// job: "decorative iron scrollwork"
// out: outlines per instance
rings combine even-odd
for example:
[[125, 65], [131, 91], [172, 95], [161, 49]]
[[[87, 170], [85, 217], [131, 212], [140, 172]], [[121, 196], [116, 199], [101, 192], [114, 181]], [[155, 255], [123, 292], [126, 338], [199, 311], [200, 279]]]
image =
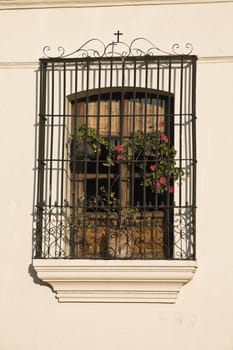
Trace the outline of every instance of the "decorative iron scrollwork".
[[65, 250], [69, 240], [69, 235], [68, 233], [70, 228], [68, 222], [66, 218], [65, 209], [60, 209], [57, 207], [52, 207], [48, 211], [44, 211], [42, 218], [42, 227], [41, 246], [42, 250], [41, 253], [41, 257], [46, 258], [65, 258], [66, 254]]
[[191, 259], [195, 256], [194, 250], [194, 246], [193, 235], [194, 227], [192, 208], [186, 208], [184, 209], [174, 210], [174, 224], [173, 228], [174, 232], [174, 257], [178, 259]]
[[184, 52], [181, 51], [181, 49], [180, 45], [176, 43], [172, 47], [172, 51], [174, 55], [190, 55], [192, 53], [193, 49], [193, 47], [191, 43], [186, 43], [184, 47]]
[[149, 56], [160, 55], [190, 55], [193, 50], [193, 46], [189, 43], [185, 43], [183, 52], [180, 45], [176, 43], [171, 47], [171, 52], [166, 51], [161, 49], [155, 45], [149, 40], [145, 38], [141, 37], [133, 39], [129, 44], [119, 40], [119, 36], [123, 34], [119, 32], [113, 34], [117, 36], [117, 40], [109, 43], [105, 44], [102, 40], [94, 38], [87, 41], [77, 49], [71, 52], [66, 54], [65, 49], [60, 46], [57, 49], [58, 55], [51, 56], [50, 53], [51, 49], [48, 45], [43, 48], [43, 53], [46, 58], [66, 58], [76, 56], [77, 58], [84, 57], [100, 58], [107, 57], [139, 57], [149, 55]]

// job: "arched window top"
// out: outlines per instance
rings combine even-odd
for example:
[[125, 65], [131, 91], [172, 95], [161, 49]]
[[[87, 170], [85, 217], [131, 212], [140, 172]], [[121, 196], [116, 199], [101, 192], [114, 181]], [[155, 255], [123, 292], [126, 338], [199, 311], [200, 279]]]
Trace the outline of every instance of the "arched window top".
[[172, 99], [174, 96], [174, 94], [166, 91], [153, 89], [149, 88], [135, 87], [129, 87], [126, 86], [122, 87], [107, 87], [95, 89], [85, 90], [69, 95], [68, 98], [71, 103], [75, 103], [79, 101], [85, 101], [89, 100], [92, 101], [100, 99], [109, 99], [110, 95], [113, 98], [124, 96], [124, 99], [135, 98], [151, 98], [159, 100], [162, 99], [168, 99], [168, 98]]

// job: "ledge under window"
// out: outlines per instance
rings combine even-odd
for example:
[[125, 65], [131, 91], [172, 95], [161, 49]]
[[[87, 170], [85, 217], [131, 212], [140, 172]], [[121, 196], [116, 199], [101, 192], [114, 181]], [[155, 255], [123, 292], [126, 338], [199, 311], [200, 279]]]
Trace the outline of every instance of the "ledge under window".
[[178, 295], [182, 286], [191, 281], [197, 268], [197, 261], [180, 261], [176, 260], [170, 261], [160, 260], [154, 261], [124, 260], [76, 260], [34, 259], [33, 264], [38, 277], [45, 282], [49, 283], [53, 289], [59, 302], [100, 302], [155, 303], [175, 303]]

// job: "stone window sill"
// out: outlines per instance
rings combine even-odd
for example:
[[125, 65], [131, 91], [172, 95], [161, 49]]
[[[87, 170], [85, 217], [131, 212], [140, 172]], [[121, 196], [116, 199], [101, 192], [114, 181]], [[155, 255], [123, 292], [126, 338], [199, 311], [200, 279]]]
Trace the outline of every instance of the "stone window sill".
[[156, 303], [175, 303], [179, 292], [182, 286], [191, 281], [197, 268], [197, 261], [185, 261], [175, 260], [171, 261], [165, 260], [145, 260], [143, 261], [137, 260], [51, 260], [34, 259], [33, 265], [39, 279], [49, 284], [53, 289], [59, 302], [113, 302]]

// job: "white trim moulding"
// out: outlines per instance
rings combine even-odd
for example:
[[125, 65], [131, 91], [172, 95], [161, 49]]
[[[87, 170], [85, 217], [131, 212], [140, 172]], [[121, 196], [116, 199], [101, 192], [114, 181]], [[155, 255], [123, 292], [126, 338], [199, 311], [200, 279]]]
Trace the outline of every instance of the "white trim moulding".
[[10, 62], [0, 62], [0, 69], [35, 69], [33, 70], [38, 69], [39, 65], [39, 63], [37, 62], [32, 62], [34, 61], [28, 62], [30, 61], [26, 62], [16, 61], [12, 61]]
[[233, 2], [233, 0], [29, 0], [7, 0], [0, 0], [0, 10], [30, 9], [49, 8], [64, 8], [87, 7], [121, 6], [150, 5], [172, 5], [183, 4], [187, 5], [192, 4], [202, 4], [225, 3], [229, 3]]
[[197, 62], [202, 64], [207, 63], [205, 64], [218, 63], [233, 63], [233, 56], [229, 56], [231, 55], [227, 56], [214, 56], [198, 57], [198, 61]]
[[153, 261], [127, 260], [129, 261], [109, 260], [50, 260], [34, 259], [33, 265], [39, 279], [49, 284], [55, 293], [59, 302], [109, 302], [113, 303], [117, 302], [136, 303], [175, 303], [179, 292], [182, 286], [191, 281], [197, 268], [197, 261], [170, 261], [162, 260]]

